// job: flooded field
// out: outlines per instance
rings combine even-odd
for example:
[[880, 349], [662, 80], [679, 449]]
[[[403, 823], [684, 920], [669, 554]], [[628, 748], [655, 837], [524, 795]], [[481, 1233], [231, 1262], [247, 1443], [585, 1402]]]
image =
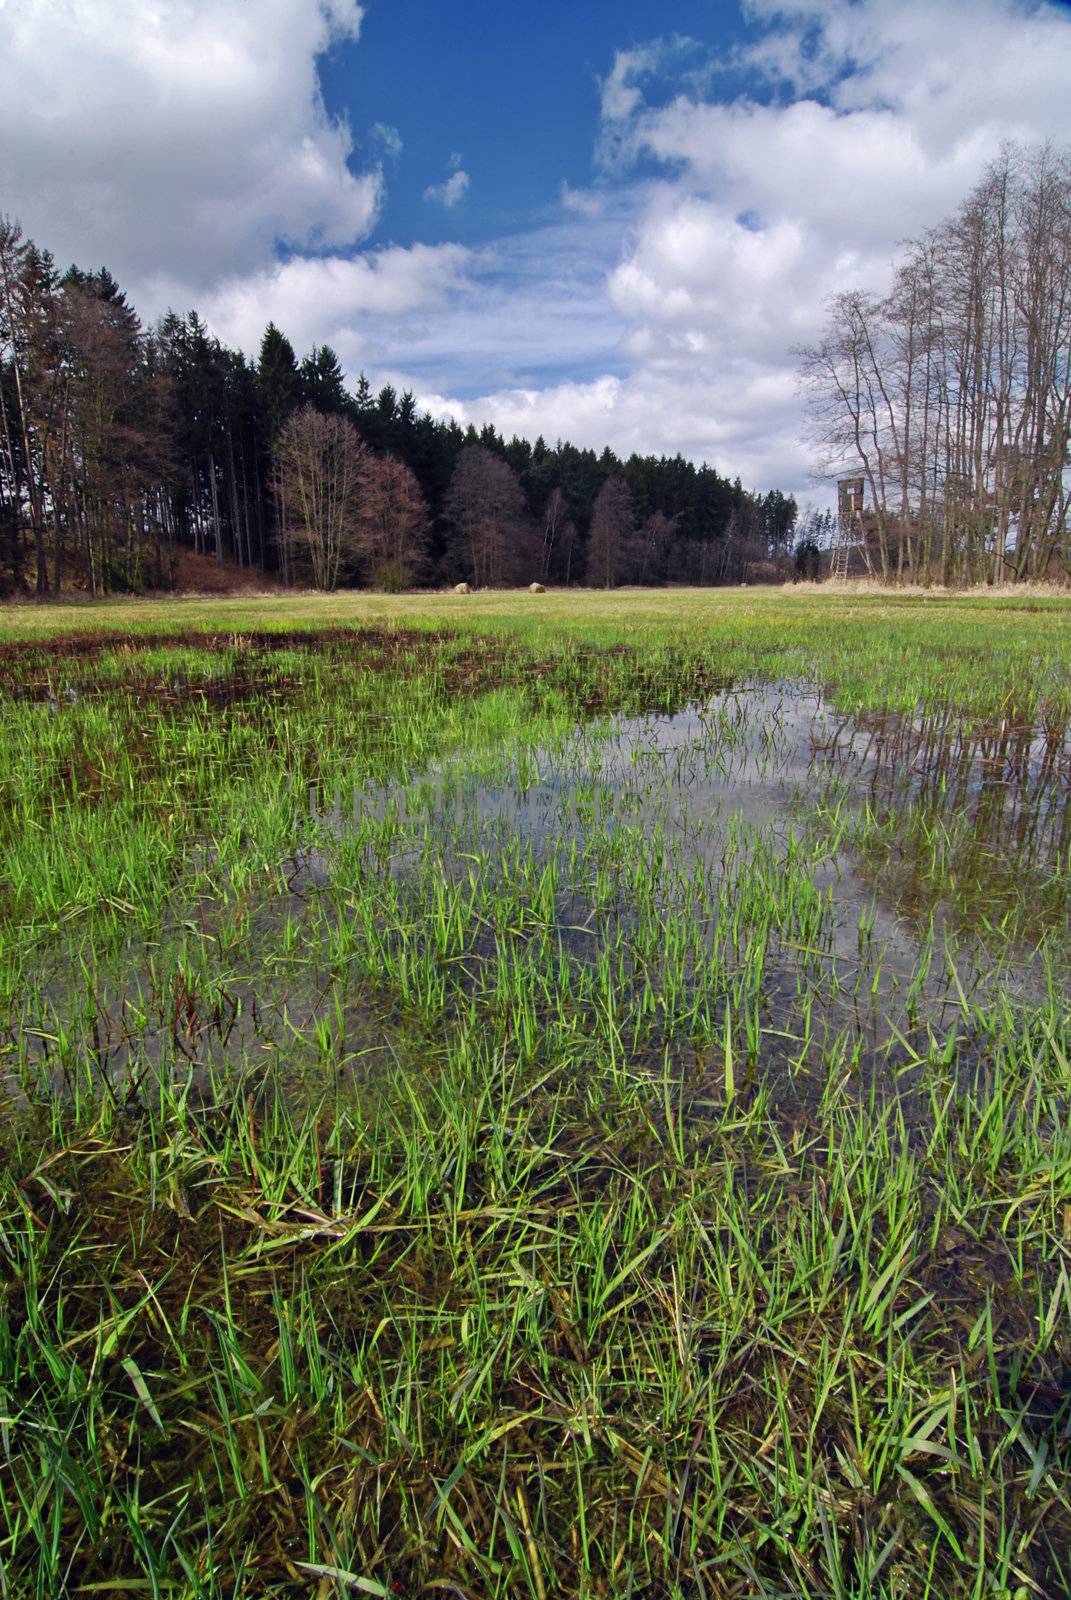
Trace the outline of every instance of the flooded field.
[[0, 1080], [6, 1100], [0, 1254], [0, 1594], [316, 1595], [1053, 1596], [1071, 1593], [1071, 1015], [1071, 630], [1060, 612], [931, 616], [888, 608], [835, 618], [816, 600], [783, 615], [722, 611], [690, 629], [623, 613], [588, 627], [398, 616], [369, 626], [90, 631], [0, 645]]

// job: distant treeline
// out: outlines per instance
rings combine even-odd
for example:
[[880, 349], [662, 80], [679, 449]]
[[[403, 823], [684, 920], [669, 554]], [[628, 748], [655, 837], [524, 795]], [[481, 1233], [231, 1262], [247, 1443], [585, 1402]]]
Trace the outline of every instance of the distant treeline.
[[[796, 503], [777, 490], [761, 495], [681, 457], [619, 457], [559, 442], [505, 440], [489, 425], [478, 431], [419, 412], [412, 394], [371, 388], [364, 377], [348, 391], [336, 352], [322, 344], [299, 361], [285, 334], [269, 323], [255, 362], [215, 339], [196, 313], [166, 315], [155, 327], [144, 329], [121, 287], [107, 271], [57, 270], [49, 254], [23, 235], [17, 224], [0, 219], [0, 591], [49, 593], [71, 586], [93, 593], [170, 587], [185, 549], [296, 583], [314, 576], [306, 544], [288, 537], [288, 494], [276, 460], [286, 425], [302, 412], [346, 419], [356, 430], [370, 460], [400, 462], [415, 478], [421, 515], [420, 562], [407, 576], [423, 582], [724, 583], [784, 568], [796, 521]], [[358, 539], [345, 545], [337, 581], [375, 581]], [[480, 520], [496, 552], [483, 571], [474, 529]], [[382, 562], [377, 570], [397, 582], [398, 568]]]

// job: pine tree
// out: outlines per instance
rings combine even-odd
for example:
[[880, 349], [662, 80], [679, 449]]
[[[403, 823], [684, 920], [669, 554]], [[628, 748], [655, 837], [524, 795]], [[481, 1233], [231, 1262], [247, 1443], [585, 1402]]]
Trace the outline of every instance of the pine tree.
[[261, 409], [269, 438], [273, 438], [288, 418], [301, 402], [302, 384], [292, 344], [273, 323], [269, 322], [262, 338], [257, 366], [257, 381]]
[[330, 346], [323, 344], [312, 349], [302, 362], [299, 375], [302, 399], [323, 414], [344, 414], [350, 410], [351, 403], [345, 389], [344, 377], [338, 357]]

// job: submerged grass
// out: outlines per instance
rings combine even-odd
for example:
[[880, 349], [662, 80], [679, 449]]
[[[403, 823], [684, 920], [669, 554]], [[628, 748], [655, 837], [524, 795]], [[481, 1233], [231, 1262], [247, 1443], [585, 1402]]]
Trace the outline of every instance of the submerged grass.
[[504, 598], [188, 603], [6, 613], [0, 673], [0, 1073], [6, 1092], [0, 1208], [0, 1595], [295, 1595], [968, 1597], [1071, 1594], [1071, 1020], [1067, 1007], [1069, 622], [1060, 604], [787, 595]]

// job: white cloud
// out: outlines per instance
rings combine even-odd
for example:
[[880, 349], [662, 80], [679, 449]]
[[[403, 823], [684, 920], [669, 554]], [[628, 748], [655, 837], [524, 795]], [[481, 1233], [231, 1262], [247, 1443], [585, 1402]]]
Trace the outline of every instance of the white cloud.
[[0, 208], [12, 213], [63, 262], [74, 259], [89, 267], [105, 262], [134, 290], [164, 267], [193, 290], [265, 263], [278, 240], [295, 247], [344, 248], [365, 237], [376, 219], [382, 187], [378, 170], [352, 173], [350, 129], [327, 115], [319, 89], [316, 60], [332, 43], [358, 36], [363, 10], [354, 0], [89, 0], [9, 0], [0, 7]]
[[[492, 388], [477, 398], [441, 402], [466, 419], [589, 444], [693, 454], [757, 486], [776, 484], [806, 494], [808, 476], [791, 348], [816, 336], [829, 293], [856, 283], [883, 286], [901, 241], [952, 212], [1006, 140], [1067, 140], [1066, 82], [1071, 81], [1071, 16], [1055, 5], [1004, 0], [751, 0], [749, 14], [763, 29], [755, 44], [732, 61], [694, 72], [687, 40], [658, 41], [619, 52], [602, 85], [602, 131], [598, 152], [606, 180], [627, 174], [629, 162], [659, 162], [664, 176], [635, 185], [619, 258], [606, 273], [606, 296], [624, 327], [612, 361], [625, 375]], [[724, 65], [759, 77], [752, 97], [718, 98]], [[666, 75], [675, 68], [687, 74], [687, 90], [666, 96]]]
[[255, 354], [268, 320], [276, 322], [301, 352], [316, 343], [329, 342], [350, 365], [361, 358], [365, 343], [361, 331], [363, 319], [401, 319], [441, 304], [449, 292], [463, 284], [468, 251], [454, 244], [431, 246], [419, 244], [408, 248], [390, 247], [352, 257], [298, 257], [252, 274], [227, 280], [207, 296], [201, 306], [210, 327], [223, 340]]
[[424, 192], [424, 200], [440, 204], [450, 210], [463, 199], [470, 186], [470, 176], [462, 169], [458, 168], [441, 184], [428, 186]]
[[673, 35], [658, 38], [615, 53], [610, 72], [600, 82], [601, 127], [597, 150], [598, 160], [603, 167], [612, 168], [625, 161], [629, 153], [629, 134], [631, 121], [644, 107], [643, 87], [645, 80], [674, 65], [679, 65], [698, 48], [694, 41], [684, 36]]
[[385, 155], [391, 158], [397, 158], [403, 150], [403, 141], [397, 128], [391, 125], [376, 121], [370, 129], [371, 138], [379, 144]]
[[[824, 89], [839, 112], [884, 106], [909, 119], [920, 142], [935, 155], [956, 143], [963, 130], [1003, 128], [1012, 137], [1044, 126], [1058, 139], [1068, 136], [1065, 83], [1069, 21], [1064, 6], [1040, 0], [856, 0], [749, 0], [748, 13], [771, 28], [766, 41], [784, 40], [781, 74], [794, 81], [800, 95]], [[806, 35], [807, 52], [797, 47]]]
[[802, 444], [785, 445], [785, 435], [791, 435], [796, 411], [794, 378], [782, 379], [754, 365], [736, 363], [714, 374], [670, 371], [653, 365], [637, 369], [626, 377], [604, 375], [587, 382], [564, 381], [539, 389], [505, 389], [467, 401], [428, 391], [418, 393], [419, 403], [437, 415], [451, 415], [462, 424], [492, 422], [507, 438], [515, 433], [533, 440], [540, 433], [551, 443], [560, 437], [599, 450], [608, 443], [623, 458], [631, 453], [680, 454], [712, 463], [728, 476], [740, 476], [745, 485], [759, 487], [805, 483], [808, 469], [806, 452]]
[[[1041, 0], [745, 0], [753, 38], [726, 60], [704, 59], [695, 41], [678, 37], [636, 43], [615, 55], [599, 86], [602, 110], [593, 187], [562, 189], [540, 224], [469, 252], [449, 244], [358, 250], [377, 219], [384, 184], [378, 164], [401, 151], [399, 131], [384, 122], [369, 129], [369, 170], [356, 171], [350, 129], [325, 111], [316, 66], [326, 48], [358, 36], [363, 11], [353, 0], [0, 0], [0, 210], [9, 210], [62, 261], [110, 265], [145, 314], [197, 304], [220, 335], [253, 352], [270, 317], [300, 350], [327, 340], [350, 369], [415, 388], [436, 409], [512, 431], [706, 458], [752, 485], [807, 489], [791, 347], [817, 333], [828, 293], [855, 282], [881, 284], [900, 241], [950, 213], [1006, 138], [1066, 140], [1070, 135], [1071, 14]], [[425, 197], [449, 211], [470, 188], [460, 151]]]
[[560, 188], [561, 203], [565, 210], [589, 217], [598, 217], [605, 209], [605, 197], [591, 189], [572, 188], [563, 178]]
[[643, 101], [639, 80], [657, 67], [663, 49], [658, 41], [640, 47], [616, 52], [611, 70], [601, 82], [601, 114], [604, 122], [620, 122], [626, 120], [641, 108]]
[[[353, 373], [362, 368], [378, 383], [388, 382], [429, 394], [460, 395], [543, 385], [558, 378], [564, 369], [577, 379], [604, 370], [607, 358], [618, 346], [625, 324], [606, 296], [606, 275], [618, 255], [621, 217], [610, 215], [594, 222], [571, 218], [464, 253], [455, 278], [443, 282], [442, 298], [428, 299], [400, 316], [370, 314], [353, 317], [334, 343]], [[305, 327], [315, 321], [317, 292], [310, 289]]]

